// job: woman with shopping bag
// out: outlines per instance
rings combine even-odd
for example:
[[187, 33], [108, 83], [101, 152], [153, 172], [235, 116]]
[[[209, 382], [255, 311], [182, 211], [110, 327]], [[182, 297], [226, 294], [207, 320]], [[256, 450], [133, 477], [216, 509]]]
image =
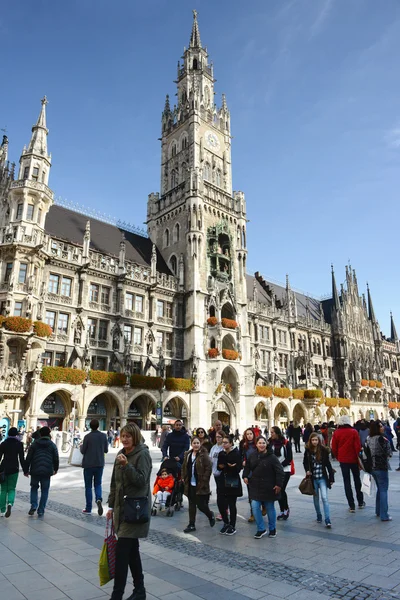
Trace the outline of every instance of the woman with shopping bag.
[[365, 452], [370, 454], [371, 462], [371, 474], [377, 486], [375, 511], [377, 517], [380, 517], [381, 521], [391, 521], [392, 519], [388, 512], [388, 493], [389, 479], [388, 472], [390, 468], [389, 459], [392, 455], [389, 441], [384, 436], [384, 427], [381, 421], [377, 420], [370, 423], [370, 432], [365, 444]]
[[117, 455], [112, 474], [108, 506], [107, 519], [113, 519], [115, 530], [117, 537], [114, 586], [111, 600], [122, 600], [124, 594], [129, 566], [132, 575], [134, 586], [133, 594], [127, 600], [146, 600], [146, 595], [143, 573], [139, 549], [139, 539], [147, 537], [150, 523], [151, 498], [150, 479], [152, 467], [152, 463], [148, 448], [144, 443], [140, 429], [135, 423], [126, 424], [121, 430], [120, 437], [123, 448]]

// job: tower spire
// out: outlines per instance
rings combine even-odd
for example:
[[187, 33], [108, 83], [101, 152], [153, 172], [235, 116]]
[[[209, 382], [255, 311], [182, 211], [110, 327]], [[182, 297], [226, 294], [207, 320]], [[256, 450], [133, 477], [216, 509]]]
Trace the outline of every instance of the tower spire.
[[32, 128], [32, 134], [28, 149], [28, 153], [32, 153], [47, 156], [47, 138], [48, 130], [46, 126], [46, 105], [49, 103], [45, 95], [41, 101], [42, 106], [41, 107], [40, 113], [36, 123]]
[[191, 48], [202, 48], [199, 29], [198, 24], [197, 18], [197, 14], [198, 14], [196, 10], [193, 10], [193, 22], [191, 36], [189, 46]]
[[368, 306], [369, 319], [372, 323], [376, 323], [376, 319], [373, 306], [371, 295], [368, 283], [367, 284], [367, 288]]
[[390, 312], [391, 324], [391, 339], [393, 342], [397, 342], [398, 341], [398, 337], [396, 329], [392, 312]]
[[333, 264], [331, 265], [332, 279], [332, 291], [333, 305], [335, 310], [339, 310], [340, 306], [339, 296], [338, 293], [336, 283], [335, 275], [334, 271]]

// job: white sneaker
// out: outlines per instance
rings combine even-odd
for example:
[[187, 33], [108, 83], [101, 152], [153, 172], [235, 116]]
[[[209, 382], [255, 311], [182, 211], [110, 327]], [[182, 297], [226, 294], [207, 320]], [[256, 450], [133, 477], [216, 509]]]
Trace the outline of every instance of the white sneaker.
[[5, 516], [5, 513], [1, 512], [0, 514], [0, 518]]

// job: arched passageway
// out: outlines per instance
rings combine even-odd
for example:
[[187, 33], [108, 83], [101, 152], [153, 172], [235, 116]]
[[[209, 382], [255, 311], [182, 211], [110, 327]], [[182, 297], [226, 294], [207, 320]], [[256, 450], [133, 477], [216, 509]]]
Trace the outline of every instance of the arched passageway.
[[181, 419], [186, 429], [188, 425], [188, 413], [186, 405], [180, 397], [174, 397], [169, 400], [165, 405], [163, 409], [163, 424], [173, 424], [177, 419]]
[[37, 425], [50, 427], [50, 429], [56, 428], [61, 431], [61, 430], [68, 431], [69, 425], [68, 418], [72, 409], [72, 404], [70, 395], [66, 392], [61, 390], [52, 393], [47, 396], [40, 405], [38, 417], [37, 421]]
[[156, 404], [153, 398], [143, 393], [132, 401], [128, 410], [128, 422], [134, 422], [143, 430], [156, 430]]
[[289, 422], [289, 416], [287, 407], [281, 402], [279, 402], [275, 408], [274, 413], [274, 423], [278, 426], [284, 431], [285, 431], [288, 426]]
[[114, 397], [106, 393], [101, 393], [90, 402], [85, 420], [85, 427], [89, 428], [90, 421], [96, 418], [99, 422], [99, 429], [104, 431], [112, 427], [115, 429], [121, 425], [120, 413], [118, 405]]

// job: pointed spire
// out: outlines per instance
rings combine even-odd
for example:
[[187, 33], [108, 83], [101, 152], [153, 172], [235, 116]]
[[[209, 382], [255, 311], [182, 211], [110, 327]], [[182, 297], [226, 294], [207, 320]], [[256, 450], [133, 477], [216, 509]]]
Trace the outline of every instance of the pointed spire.
[[393, 342], [397, 342], [398, 341], [398, 337], [394, 321], [392, 312], [390, 312], [391, 324], [391, 339]]
[[197, 14], [198, 14], [196, 10], [193, 10], [193, 22], [191, 36], [189, 46], [191, 48], [202, 48], [197, 18]]
[[169, 113], [170, 111], [170, 107], [169, 94], [166, 95], [164, 110], [164, 113]]
[[333, 264], [331, 265], [332, 279], [332, 291], [333, 305], [335, 310], [339, 310], [340, 306], [339, 296], [338, 293], [337, 289], [335, 276], [334, 271]]
[[32, 128], [32, 134], [30, 142], [28, 148], [27, 153], [33, 153], [43, 155], [47, 157], [47, 138], [48, 130], [46, 124], [46, 105], [49, 103], [45, 95], [41, 101], [42, 107], [38, 118], [36, 124]]
[[367, 288], [368, 306], [368, 313], [369, 319], [372, 323], [376, 323], [376, 319], [373, 306], [372, 301], [371, 295], [368, 283], [367, 284]]
[[223, 92], [222, 97], [222, 109], [223, 111], [227, 111], [228, 110], [227, 107], [226, 96]]

